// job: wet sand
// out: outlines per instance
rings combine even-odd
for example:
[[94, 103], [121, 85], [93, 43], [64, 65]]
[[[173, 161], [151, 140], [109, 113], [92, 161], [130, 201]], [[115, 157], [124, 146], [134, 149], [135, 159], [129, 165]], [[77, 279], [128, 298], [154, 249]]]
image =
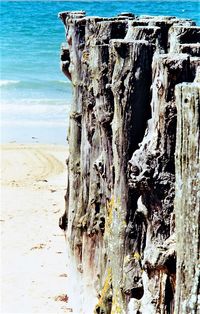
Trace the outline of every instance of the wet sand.
[[64, 211], [64, 198], [66, 182], [66, 174], [65, 161], [67, 154], [67, 150], [65, 146], [51, 145], [41, 145], [37, 144], [29, 145], [7, 144], [1, 146], [1, 215], [0, 219], [1, 233], [1, 313], [22, 313], [26, 314], [33, 313], [69, 313], [73, 311], [69, 306], [67, 300], [67, 280], [66, 265], [67, 255], [64, 235], [58, 226], [58, 220]]

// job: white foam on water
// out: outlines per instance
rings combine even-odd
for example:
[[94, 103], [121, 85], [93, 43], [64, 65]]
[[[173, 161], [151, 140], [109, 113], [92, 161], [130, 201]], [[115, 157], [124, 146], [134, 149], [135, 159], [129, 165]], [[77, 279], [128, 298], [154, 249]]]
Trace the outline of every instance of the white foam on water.
[[66, 143], [66, 136], [69, 124], [70, 101], [63, 99], [40, 99], [42, 98], [34, 99], [20, 99], [16, 98], [16, 99], [1, 100], [0, 113], [1, 130], [0, 141], [1, 142], [17, 141], [18, 142], [27, 143], [32, 141], [32, 137], [36, 137], [42, 143]]
[[17, 105], [7, 104], [3, 103], [1, 106], [1, 113], [8, 114], [10, 114], [9, 113], [13, 115], [18, 114], [16, 115], [24, 114], [22, 115], [28, 114], [32, 115], [33, 114], [56, 114], [67, 113], [68, 110], [67, 105], [63, 104], [51, 105], [45, 104], [34, 104], [36, 105], [30, 104], [15, 104]]
[[21, 82], [17, 80], [0, 80], [0, 87], [5, 86], [12, 84], [17, 84]]
[[[58, 80], [59, 83], [68, 84], [69, 84], [69, 81], [63, 80]], [[71, 83], [70, 84], [71, 86]]]
[[[16, 120], [18, 121], [12, 120], [3, 120], [5, 121], [1, 121], [1, 123], [2, 127], [9, 126], [26, 127], [62, 127], [66, 127], [66, 122], [64, 121], [59, 121], [51, 120], [53, 121], [39, 120], [35, 120], [31, 121], [27, 120]], [[42, 132], [42, 128], [41, 129]]]

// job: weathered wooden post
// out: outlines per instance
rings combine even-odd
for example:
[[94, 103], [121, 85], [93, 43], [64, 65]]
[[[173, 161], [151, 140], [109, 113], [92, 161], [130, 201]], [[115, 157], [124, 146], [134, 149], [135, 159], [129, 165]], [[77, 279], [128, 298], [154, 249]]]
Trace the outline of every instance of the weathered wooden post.
[[176, 150], [175, 166], [176, 170], [175, 199], [176, 235], [177, 268], [176, 279], [176, 294], [175, 313], [188, 314], [195, 314], [199, 312], [200, 308], [199, 292], [200, 286], [200, 258], [199, 254], [200, 242], [200, 144], [200, 82], [183, 83], [176, 86], [177, 123]]
[[72, 253], [75, 257], [79, 277], [83, 284], [81, 314], [126, 314], [183, 314], [198, 313], [199, 265], [199, 176], [199, 77], [193, 82], [199, 63], [199, 28], [191, 20], [172, 17], [136, 17], [127, 11], [114, 18], [88, 17], [81, 11], [77, 12], [63, 12], [59, 15], [63, 21], [67, 35], [67, 46], [62, 47], [61, 58], [61, 67], [65, 75], [71, 80], [73, 88], [73, 102], [70, 117], [68, 173], [68, 184], [66, 196], [66, 210], [60, 221], [60, 226], [65, 229]]

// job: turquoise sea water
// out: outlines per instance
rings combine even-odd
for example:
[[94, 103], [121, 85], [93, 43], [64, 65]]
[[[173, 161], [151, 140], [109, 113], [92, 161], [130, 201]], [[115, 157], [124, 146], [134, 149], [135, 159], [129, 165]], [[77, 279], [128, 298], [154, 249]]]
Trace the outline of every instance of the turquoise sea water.
[[125, 1], [105, 1], [0, 1], [0, 12], [1, 16], [0, 21], [1, 31], [0, 36], [1, 40], [0, 44], [1, 50], [0, 63], [1, 75], [0, 79], [1, 95], [1, 142], [16, 141], [22, 143], [39, 141], [41, 143], [65, 143], [66, 139], [67, 122], [71, 98], [71, 86], [59, 70], [59, 52], [61, 43], [65, 41], [65, 37], [63, 25], [57, 17], [58, 11], [73, 10], [86, 10], [88, 15], [109, 16], [114, 16], [121, 12], [128, 11], [136, 14], [167, 15], [193, 19], [199, 26], [200, 22], [200, 12], [199, 1], [149, 1], [145, 0]]

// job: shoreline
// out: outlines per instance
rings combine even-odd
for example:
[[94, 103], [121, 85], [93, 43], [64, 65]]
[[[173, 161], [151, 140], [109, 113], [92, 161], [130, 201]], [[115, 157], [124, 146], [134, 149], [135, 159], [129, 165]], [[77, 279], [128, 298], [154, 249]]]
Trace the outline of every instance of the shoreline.
[[2, 313], [69, 313], [73, 311], [69, 306], [67, 292], [67, 277], [68, 277], [66, 264], [67, 258], [67, 252], [64, 234], [59, 228], [58, 223], [59, 217], [64, 213], [64, 197], [66, 189], [66, 173], [65, 160], [67, 156], [67, 147], [62, 145], [46, 144], [27, 144], [9, 143], [7, 144], [1, 144], [1, 167], [2, 171], [1, 175], [1, 216], [0, 220], [1, 230], [1, 309]]
[[38, 142], [32, 143], [19, 143], [15, 141], [10, 141], [12, 142], [0, 143], [0, 146], [1, 150], [7, 148], [5, 149], [9, 149], [9, 146], [12, 150], [12, 146], [14, 148], [22, 147], [33, 148], [33, 149], [39, 147], [37, 148], [47, 149], [51, 149], [55, 148], [62, 149], [66, 149], [67, 151], [67, 142], [66, 145], [62, 144], [52, 143], [42, 143]]

